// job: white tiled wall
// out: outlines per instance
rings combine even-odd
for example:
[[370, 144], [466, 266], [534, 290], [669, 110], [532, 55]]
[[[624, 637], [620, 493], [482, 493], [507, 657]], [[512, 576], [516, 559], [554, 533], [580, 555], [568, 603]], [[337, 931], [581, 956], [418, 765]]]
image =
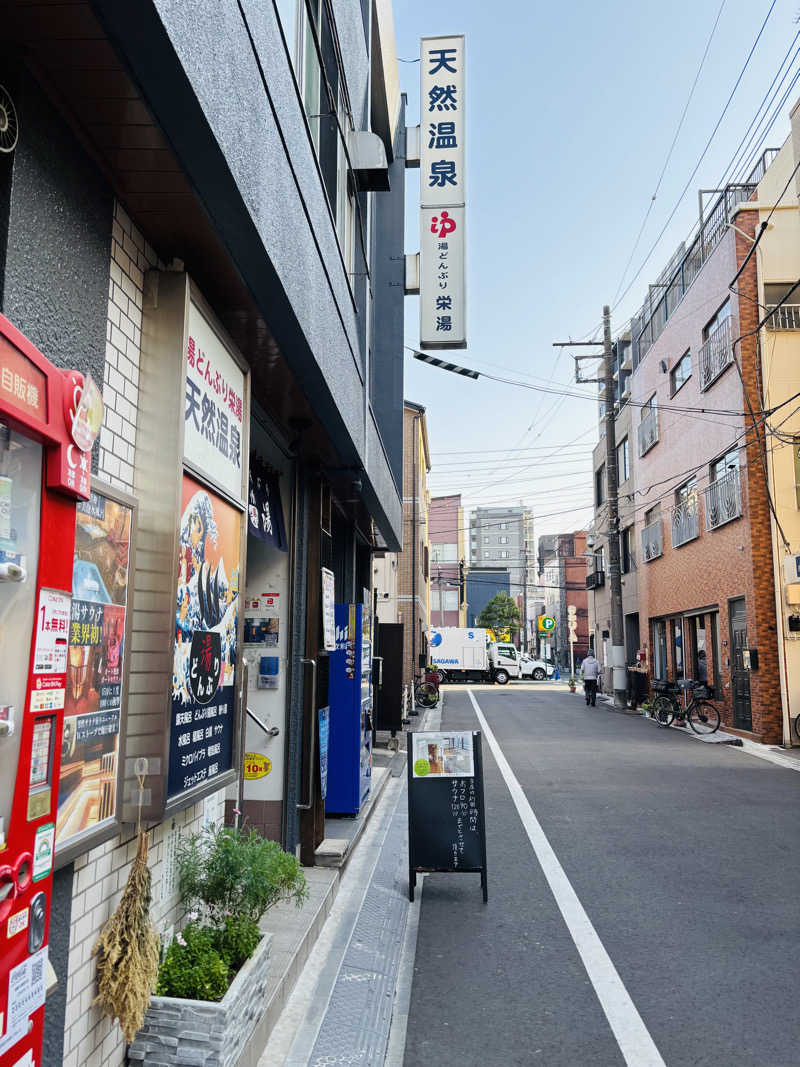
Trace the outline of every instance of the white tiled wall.
[[[65, 1018], [64, 1067], [121, 1067], [125, 1060], [125, 1043], [117, 1024], [107, 1019], [91, 1004], [96, 995], [95, 962], [91, 954], [101, 928], [117, 906], [136, 850], [136, 838], [129, 833], [115, 838], [85, 854], [75, 862]], [[133, 493], [144, 271], [159, 265], [154, 252], [134, 226], [122, 207], [116, 204], [110, 272], [104, 396], [105, 414], [100, 443], [99, 476], [122, 489]], [[167, 930], [180, 918], [176, 891], [162, 893], [166, 837], [176, 828], [182, 835], [198, 831], [209, 821], [221, 821], [224, 814], [224, 790], [152, 829], [149, 862], [152, 878], [152, 919], [159, 932]]]

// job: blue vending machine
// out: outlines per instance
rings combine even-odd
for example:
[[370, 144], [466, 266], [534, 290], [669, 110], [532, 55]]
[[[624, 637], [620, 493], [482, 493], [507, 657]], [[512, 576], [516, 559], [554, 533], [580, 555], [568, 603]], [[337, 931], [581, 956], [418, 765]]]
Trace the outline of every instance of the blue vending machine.
[[329, 692], [330, 717], [326, 813], [357, 815], [370, 792], [372, 768], [372, 719], [371, 662], [372, 651], [371, 616], [369, 608], [361, 604], [337, 604], [335, 608], [336, 636], [336, 651], [331, 654]]

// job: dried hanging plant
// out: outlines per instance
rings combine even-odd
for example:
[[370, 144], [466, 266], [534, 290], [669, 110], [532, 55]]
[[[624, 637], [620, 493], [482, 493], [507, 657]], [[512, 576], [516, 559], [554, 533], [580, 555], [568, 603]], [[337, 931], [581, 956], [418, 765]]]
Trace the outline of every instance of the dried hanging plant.
[[130, 1043], [141, 1028], [158, 973], [160, 938], [150, 923], [149, 912], [151, 900], [151, 875], [147, 864], [148, 834], [139, 828], [137, 851], [119, 906], [103, 927], [93, 953], [97, 958], [98, 994], [94, 1001], [107, 1016], [118, 1020], [126, 1041]]

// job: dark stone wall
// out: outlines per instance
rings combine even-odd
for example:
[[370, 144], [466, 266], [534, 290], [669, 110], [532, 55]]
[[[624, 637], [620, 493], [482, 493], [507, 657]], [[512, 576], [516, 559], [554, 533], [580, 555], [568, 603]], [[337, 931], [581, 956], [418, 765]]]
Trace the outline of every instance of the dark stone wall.
[[67, 993], [68, 963], [71, 917], [72, 890], [74, 869], [71, 864], [54, 873], [53, 880], [48, 940], [49, 958], [58, 978], [58, 985], [47, 999], [45, 1012], [42, 1063], [55, 1065], [63, 1063], [63, 1049]]
[[20, 120], [20, 134], [7, 179], [7, 238], [2, 286], [2, 311], [54, 365], [90, 372], [102, 388], [104, 370], [113, 201], [112, 191], [32, 77], [23, 70], [18, 70], [13, 94]]
[[389, 168], [390, 192], [374, 196], [373, 315], [374, 332], [371, 353], [370, 398], [377, 426], [398, 493], [402, 491], [403, 445], [404, 326], [405, 280], [404, 235], [405, 203], [405, 103], [403, 99], [395, 142], [394, 159]]

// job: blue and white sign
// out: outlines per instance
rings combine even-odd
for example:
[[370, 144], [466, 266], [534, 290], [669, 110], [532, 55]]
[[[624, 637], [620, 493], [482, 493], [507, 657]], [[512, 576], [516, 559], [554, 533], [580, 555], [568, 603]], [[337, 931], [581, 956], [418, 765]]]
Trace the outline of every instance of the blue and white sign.
[[329, 706], [318, 710], [319, 750], [321, 789], [321, 797], [325, 800], [327, 793], [328, 765], [329, 738], [330, 710]]

